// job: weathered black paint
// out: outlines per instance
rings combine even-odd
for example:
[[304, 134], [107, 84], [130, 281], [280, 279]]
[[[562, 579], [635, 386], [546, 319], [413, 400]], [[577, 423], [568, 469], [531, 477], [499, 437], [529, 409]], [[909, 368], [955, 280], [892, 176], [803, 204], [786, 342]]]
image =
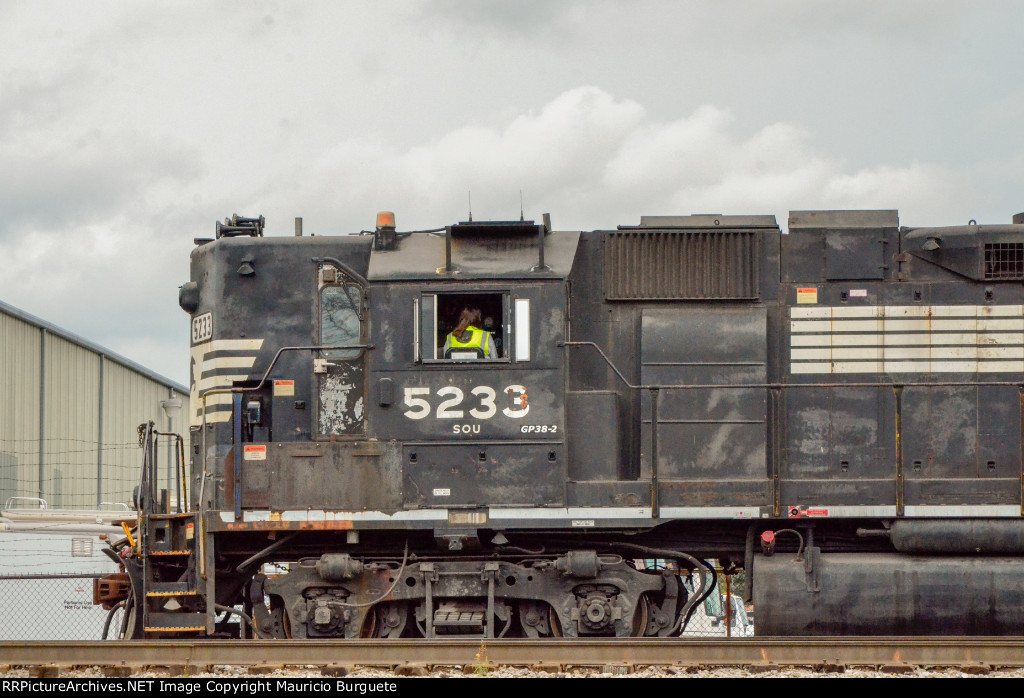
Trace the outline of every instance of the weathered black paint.
[[1021, 584], [1020, 558], [994, 557], [958, 557], [862, 554], [820, 555], [809, 572], [806, 563], [794, 560], [793, 554], [754, 558], [754, 598], [757, 633], [770, 636], [833, 635], [892, 635], [905, 636], [1018, 635], [1024, 619], [1024, 588]]
[[[998, 373], [793, 373], [793, 308], [873, 309], [882, 306], [1000, 306], [1024, 304], [1014, 254], [1024, 239], [1024, 225], [900, 229], [895, 211], [792, 213], [786, 236], [768, 216], [645, 217], [641, 225], [596, 232], [548, 232], [541, 226], [467, 224], [435, 233], [399, 233], [373, 250], [373, 236], [225, 237], [195, 248], [185, 304], [195, 318], [212, 313], [212, 342], [262, 340], [258, 351], [225, 347], [202, 355], [192, 380], [243, 375], [217, 387], [244, 390], [242, 402], [260, 401], [263, 421], [233, 437], [228, 402], [210, 406], [210, 424], [193, 427], [193, 503], [203, 511], [220, 556], [241, 558], [260, 547], [266, 532], [294, 526], [273, 516], [307, 517], [312, 528], [375, 532], [374, 552], [399, 555], [409, 531], [501, 555], [487, 510], [503, 506], [500, 532], [515, 544], [547, 526], [570, 538], [583, 527], [613, 551], [617, 536], [738, 560], [750, 519], [761, 529], [814, 526], [820, 546], [832, 553], [877, 552], [883, 574], [934, 570], [930, 560], [882, 555], [890, 542], [856, 537], [856, 527], [879, 528], [917, 507], [975, 507], [967, 517], [1021, 515], [1021, 370]], [[435, 360], [429, 338], [437, 294], [500, 294], [505, 308], [505, 344], [500, 361], [455, 363]], [[261, 389], [255, 386], [279, 348], [320, 344], [319, 292], [325, 283], [361, 284], [364, 352], [314, 374], [318, 352], [285, 353]], [[824, 632], [836, 629], [814, 614], [856, 601], [871, 578], [852, 565], [835, 566], [835, 584], [854, 591], [811, 611], [807, 623], [768, 625], [791, 632]], [[331, 380], [353, 386], [344, 420], [323, 422]], [[529, 361], [520, 361], [514, 351], [517, 301], [529, 301]], [[944, 567], [915, 609], [947, 602], [938, 588], [951, 572]], [[242, 460], [240, 483], [234, 476], [235, 455], [248, 444], [266, 446], [266, 458]], [[220, 516], [233, 510], [237, 490], [243, 513], [259, 511], [258, 522]], [[998, 567], [961, 578], [972, 585], [1009, 572]], [[481, 519], [445, 520], [444, 510], [481, 512]], [[764, 572], [767, 589], [790, 583], [782, 572]], [[990, 626], [971, 620], [969, 628], [1001, 632], [1007, 625], [997, 618]], [[322, 276], [330, 258], [340, 261], [335, 281]], [[659, 387], [657, 424], [653, 423], [650, 386]], [[657, 429], [657, 484], [650, 457]], [[273, 554], [281, 560], [298, 553], [287, 545]], [[322, 553], [344, 545], [325, 537]], [[905, 627], [908, 615], [880, 628]]]

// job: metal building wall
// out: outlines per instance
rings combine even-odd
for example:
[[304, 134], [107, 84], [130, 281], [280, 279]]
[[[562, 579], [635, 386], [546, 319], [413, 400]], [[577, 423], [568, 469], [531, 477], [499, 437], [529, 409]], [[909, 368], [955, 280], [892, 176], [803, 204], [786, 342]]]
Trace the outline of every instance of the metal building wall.
[[[91, 343], [0, 303], [0, 507], [12, 496], [45, 499], [50, 507], [95, 508], [106, 502], [131, 504], [133, 488], [138, 481], [141, 458], [137, 434], [138, 425], [152, 419], [159, 431], [183, 431], [187, 442], [188, 395], [185, 389]], [[167, 472], [172, 440], [164, 437], [160, 443], [160, 489], [175, 481], [174, 474]], [[182, 415], [171, 423], [160, 404], [171, 396], [182, 399]]]
[[[104, 486], [103, 501], [131, 503], [132, 488], [137, 484], [141, 459], [137, 430], [139, 424], [152, 420], [159, 431], [171, 432], [171, 426], [159, 403], [170, 396], [171, 390], [123, 366], [107, 360], [104, 371], [103, 450], [102, 467]], [[158, 455], [160, 467], [159, 488], [167, 487], [167, 439], [161, 439]], [[180, 434], [188, 414], [188, 395], [174, 392], [174, 396], [182, 399], [182, 411], [172, 428]], [[186, 424], [183, 435], [187, 440], [188, 432]]]
[[51, 507], [88, 506], [96, 503], [94, 481], [99, 389], [99, 356], [60, 337], [48, 333], [46, 337], [45, 375], [45, 414], [42, 467], [38, 473], [43, 496]]
[[0, 312], [0, 436], [0, 506], [11, 496], [38, 496], [37, 473], [40, 419], [39, 414], [40, 386], [40, 329], [9, 315]]

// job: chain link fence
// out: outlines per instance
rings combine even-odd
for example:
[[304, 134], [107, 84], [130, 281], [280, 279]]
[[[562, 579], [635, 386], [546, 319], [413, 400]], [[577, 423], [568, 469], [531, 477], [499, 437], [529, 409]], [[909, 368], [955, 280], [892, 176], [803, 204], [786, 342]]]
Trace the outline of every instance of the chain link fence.
[[[58, 437], [43, 439], [9, 439], [0, 437], [0, 507], [12, 497], [46, 501], [47, 507], [59, 509], [95, 509], [110, 505], [130, 505], [133, 501], [134, 487], [140, 483], [142, 452], [137, 439], [114, 443], [103, 443], [93, 440]], [[174, 499], [179, 489], [179, 465], [175, 439], [166, 436], [156, 438], [157, 490], [167, 490], [169, 498]], [[186, 432], [185, 450], [187, 458], [189, 436]], [[24, 501], [14, 506], [27, 506]]]
[[[118, 566], [101, 551], [104, 544], [97, 536], [66, 534], [1, 532], [0, 537], [0, 637], [12, 640], [99, 640], [108, 612], [93, 604], [93, 579], [118, 571]], [[115, 637], [120, 626], [120, 617], [112, 619], [111, 637]]]
[[[704, 601], [696, 605], [690, 614], [689, 620], [681, 633], [683, 637], [696, 638], [738, 638], [754, 636], [753, 607], [745, 606], [742, 600], [746, 581], [744, 572], [727, 571], [716, 564], [714, 560], [707, 560], [715, 570], [715, 578], [705, 572], [705, 584], [714, 583], [715, 587]], [[676, 570], [689, 595], [700, 585], [700, 574], [696, 571]], [[641, 561], [646, 569], [674, 569], [673, 563], [659, 559]]]
[[[0, 637], [10, 640], [46, 640], [55, 641], [100, 640], [108, 613], [102, 607], [93, 605], [93, 579], [103, 575], [88, 575], [30, 574], [28, 575], [0, 576]], [[116, 639], [123, 611], [117, 608], [111, 621], [108, 639]]]

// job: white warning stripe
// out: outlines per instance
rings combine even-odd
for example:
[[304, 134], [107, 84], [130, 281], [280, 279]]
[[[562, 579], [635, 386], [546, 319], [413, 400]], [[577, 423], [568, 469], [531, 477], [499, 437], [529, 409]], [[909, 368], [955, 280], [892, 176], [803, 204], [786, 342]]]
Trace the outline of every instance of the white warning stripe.
[[205, 399], [206, 405], [209, 407], [220, 405], [228, 405], [232, 404], [232, 393], [216, 393], [218, 394], [207, 395]]
[[868, 361], [846, 362], [839, 361], [825, 362], [796, 362], [791, 364], [791, 374], [854, 374], [895, 373], [1024, 373], [1024, 360], [1017, 361], [897, 361], [872, 362]]
[[791, 333], [846, 332], [870, 332], [882, 330], [888, 332], [985, 331], [1024, 331], [1024, 318], [1012, 318], [916, 319], [886, 317], [884, 318], [813, 320], [792, 320], [791, 325]]
[[[203, 373], [213, 370], [228, 369], [250, 369], [254, 366], [257, 353], [263, 345], [264, 339], [217, 339], [192, 347], [191, 354], [193, 370], [192, 371], [190, 397], [192, 406], [191, 423], [194, 427], [203, 423], [203, 402], [200, 398], [201, 394], [209, 390], [219, 388], [230, 388], [235, 381], [247, 380], [250, 371], [236, 371], [226, 374], [203, 377]], [[229, 394], [208, 395], [205, 402], [208, 407], [231, 404], [233, 397]], [[210, 423], [227, 422], [230, 418], [230, 411], [209, 412], [206, 422]], [[247, 355], [207, 358], [210, 354], [223, 351], [247, 352]]]
[[848, 335], [840, 334], [815, 334], [791, 335], [790, 347], [885, 346], [936, 346], [974, 344], [981, 346], [988, 345], [1009, 345], [1024, 344], [1024, 332], [1002, 332], [1000, 333], [930, 333], [908, 334], [885, 334], [881, 333]]
[[208, 390], [219, 388], [231, 387], [233, 382], [246, 380], [248, 377], [248, 373], [240, 373], [238, 374], [228, 374], [209, 376], [198, 381], [197, 386], [200, 394]]
[[791, 359], [795, 361], [806, 360], [928, 360], [942, 359], [1024, 360], [1024, 346], [1007, 347], [1001, 346], [992, 347], [980, 346], [957, 346], [936, 348], [922, 347], [898, 348], [835, 348], [791, 349]]
[[1024, 305], [1003, 306], [904, 306], [791, 308], [791, 374], [890, 373], [1024, 373]]
[[199, 350], [204, 354], [216, 351], [251, 351], [256, 352], [263, 346], [264, 339], [219, 339], [194, 346], [192, 351]]
[[201, 366], [201, 371], [204, 373], [211, 370], [215, 370], [225, 368], [251, 368], [255, 362], [256, 356], [239, 356], [223, 357], [204, 360]]
[[981, 317], [1009, 316], [1014, 317], [1024, 315], [1024, 305], [946, 306], [936, 305], [928, 306], [844, 306], [790, 307], [790, 318], [795, 319], [850, 318], [877, 317]]

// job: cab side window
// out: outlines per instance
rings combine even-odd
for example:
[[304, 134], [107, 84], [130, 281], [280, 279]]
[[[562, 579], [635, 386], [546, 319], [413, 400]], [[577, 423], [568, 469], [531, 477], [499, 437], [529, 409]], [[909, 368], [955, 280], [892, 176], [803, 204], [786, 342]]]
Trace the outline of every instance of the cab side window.
[[530, 316], [530, 303], [528, 299], [515, 298], [509, 291], [483, 291], [471, 293], [448, 292], [424, 293], [414, 301], [414, 360], [418, 362], [529, 362], [531, 353]]
[[437, 357], [458, 360], [487, 359], [499, 359], [505, 357], [504, 346], [504, 295], [499, 293], [487, 294], [438, 294], [437, 299], [438, 317], [435, 337], [437, 344]]

